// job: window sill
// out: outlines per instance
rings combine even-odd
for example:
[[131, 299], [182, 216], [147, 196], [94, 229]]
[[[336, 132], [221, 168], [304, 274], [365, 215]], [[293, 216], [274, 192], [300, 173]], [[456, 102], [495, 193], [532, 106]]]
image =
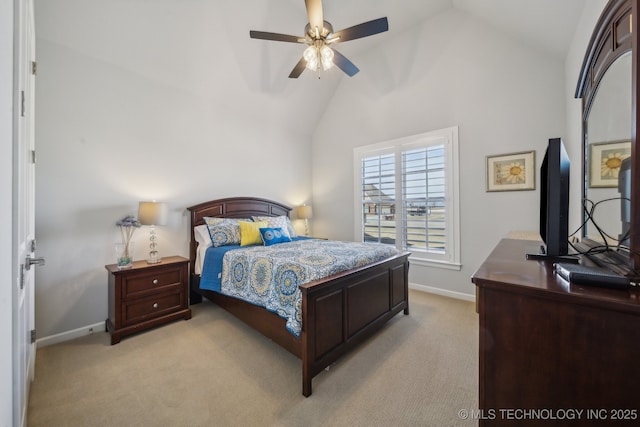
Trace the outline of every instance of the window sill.
[[421, 257], [410, 256], [409, 259], [410, 263], [426, 267], [430, 267], [446, 269], [450, 270], [459, 271], [462, 269], [462, 265], [460, 263], [456, 263], [445, 261], [441, 261], [429, 259], [419, 258]]

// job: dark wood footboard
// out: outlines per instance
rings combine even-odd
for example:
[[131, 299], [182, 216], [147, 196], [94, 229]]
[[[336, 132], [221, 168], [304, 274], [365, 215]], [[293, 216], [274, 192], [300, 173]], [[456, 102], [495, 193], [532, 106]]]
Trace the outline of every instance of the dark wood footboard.
[[193, 271], [196, 251], [193, 226], [203, 224], [203, 216], [234, 217], [249, 217], [253, 215], [277, 215], [288, 214], [290, 208], [272, 201], [253, 198], [232, 198], [208, 202], [189, 208], [191, 212], [191, 303], [200, 302], [203, 295], [301, 359], [302, 365], [303, 395], [309, 397], [312, 392], [312, 378], [344, 354], [383, 327], [386, 322], [401, 311], [409, 315], [408, 294], [409, 253], [401, 254], [376, 263], [351, 270], [299, 286], [302, 293], [302, 331], [299, 339], [286, 330], [286, 320], [263, 308], [216, 292], [199, 289], [199, 277]]
[[390, 319], [401, 311], [408, 315], [409, 310], [408, 301], [408, 253], [375, 264], [334, 276], [328, 281], [311, 282], [300, 286], [303, 294], [303, 326], [302, 337], [303, 395], [308, 396], [312, 394], [312, 378], [336, 360], [343, 354], [377, 331]]

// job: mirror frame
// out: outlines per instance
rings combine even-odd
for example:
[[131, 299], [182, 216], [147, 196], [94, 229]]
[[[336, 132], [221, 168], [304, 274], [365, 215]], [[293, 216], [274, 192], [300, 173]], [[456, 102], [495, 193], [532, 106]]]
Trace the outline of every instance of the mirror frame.
[[[616, 251], [598, 255], [606, 265], [612, 264], [618, 272], [634, 278], [640, 277], [637, 273], [640, 269], [640, 185], [638, 181], [640, 166], [640, 160], [636, 140], [640, 130], [637, 104], [638, 100], [638, 27], [637, 20], [639, 4], [638, 0], [610, 0], [605, 7], [593, 31], [583, 62], [578, 81], [575, 97], [582, 99], [582, 198], [586, 198], [587, 178], [587, 120], [599, 85], [610, 66], [621, 56], [630, 51], [632, 55], [631, 150], [631, 214], [629, 256], [621, 257]], [[584, 239], [584, 228], [581, 248], [595, 247], [599, 243]], [[583, 221], [586, 216], [583, 208]]]

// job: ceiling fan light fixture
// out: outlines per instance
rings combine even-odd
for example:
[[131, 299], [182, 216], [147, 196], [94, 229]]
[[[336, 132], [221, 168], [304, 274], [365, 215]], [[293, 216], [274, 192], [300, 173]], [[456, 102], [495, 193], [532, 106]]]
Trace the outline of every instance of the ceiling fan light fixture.
[[334, 51], [324, 43], [320, 46], [313, 45], [306, 48], [303, 54], [303, 56], [306, 62], [306, 68], [313, 71], [317, 71], [320, 65], [322, 65], [322, 69], [325, 71], [333, 67]]
[[320, 55], [321, 61], [323, 68], [325, 71], [331, 68], [334, 64], [333, 62], [334, 54], [333, 50], [328, 46], [325, 43], [320, 49]]
[[315, 46], [310, 46], [304, 51], [303, 56], [306, 61], [306, 68], [313, 71], [317, 70], [318, 66], [318, 54]]

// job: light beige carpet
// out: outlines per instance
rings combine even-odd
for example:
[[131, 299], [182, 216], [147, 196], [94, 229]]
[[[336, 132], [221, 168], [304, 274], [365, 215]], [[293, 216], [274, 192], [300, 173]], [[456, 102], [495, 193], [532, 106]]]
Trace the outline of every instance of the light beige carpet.
[[188, 321], [179, 321], [127, 338], [112, 347], [106, 333], [99, 333], [37, 350], [35, 380], [31, 387], [28, 415], [28, 426], [415, 426], [471, 426], [477, 422], [458, 418], [459, 410], [478, 408], [478, 318], [472, 303], [415, 291], [410, 291], [410, 316], [397, 315], [377, 334], [313, 379], [313, 395], [305, 399], [301, 393], [301, 361], [210, 302], [192, 306], [193, 318]]

